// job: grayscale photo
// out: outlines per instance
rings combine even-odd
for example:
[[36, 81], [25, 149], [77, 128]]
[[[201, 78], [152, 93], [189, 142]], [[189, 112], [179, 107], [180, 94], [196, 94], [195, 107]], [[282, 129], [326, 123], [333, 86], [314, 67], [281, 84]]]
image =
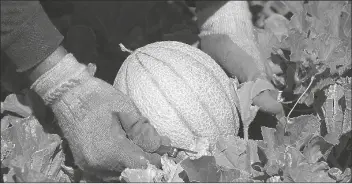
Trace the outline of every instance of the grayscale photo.
[[316, 1], [310, 0], [292, 1], [152, 0], [32, 0], [28, 1], [1, 0], [1, 9], [1, 183], [189, 183], [193, 182], [206, 183], [351, 183], [352, 154], [351, 109], [351, 1]]

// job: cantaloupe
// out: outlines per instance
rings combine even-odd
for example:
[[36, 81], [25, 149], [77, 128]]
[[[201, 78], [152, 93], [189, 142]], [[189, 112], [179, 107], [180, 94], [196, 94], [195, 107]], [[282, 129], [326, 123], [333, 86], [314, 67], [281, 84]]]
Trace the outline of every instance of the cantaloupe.
[[187, 44], [173, 41], [164, 41], [162, 42], [157, 42], [147, 45], [132, 52], [124, 62], [119, 70], [114, 83], [114, 87], [120, 90], [132, 99], [140, 111], [142, 115], [149, 119], [151, 123], [161, 135], [166, 136], [170, 138], [173, 146], [189, 149], [199, 149], [200, 142], [208, 141], [211, 151], [219, 135], [236, 135], [239, 128], [239, 120], [235, 104], [236, 98], [232, 82], [219, 65], [209, 56], [200, 50]]

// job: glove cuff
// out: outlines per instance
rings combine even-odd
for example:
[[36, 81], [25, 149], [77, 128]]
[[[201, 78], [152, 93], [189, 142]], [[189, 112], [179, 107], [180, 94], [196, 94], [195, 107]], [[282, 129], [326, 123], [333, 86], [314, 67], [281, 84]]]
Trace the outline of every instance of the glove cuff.
[[199, 25], [201, 32], [198, 36], [203, 36], [217, 34], [235, 35], [239, 35], [243, 39], [254, 39], [253, 26], [251, 19], [251, 14], [248, 5], [246, 1], [229, 1], [221, 7], [214, 13], [206, 19], [202, 25]]
[[41, 76], [32, 84], [30, 88], [34, 90], [43, 99], [45, 104], [48, 105], [52, 104], [54, 101], [58, 99], [69, 90], [83, 83], [88, 80], [91, 76], [88, 71], [86, 66], [78, 62], [75, 57], [71, 54], [67, 54], [61, 61], [48, 71]]

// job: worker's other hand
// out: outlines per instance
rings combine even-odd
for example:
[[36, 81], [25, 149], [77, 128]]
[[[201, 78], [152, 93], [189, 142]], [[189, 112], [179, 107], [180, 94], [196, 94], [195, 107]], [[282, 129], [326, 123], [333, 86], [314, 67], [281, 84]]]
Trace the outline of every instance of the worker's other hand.
[[[218, 35], [213, 35], [203, 36], [201, 39], [201, 49], [215, 60], [226, 72], [230, 77], [235, 77], [242, 83], [250, 81], [255, 81], [259, 78], [265, 80], [270, 84], [269, 80], [270, 82], [272, 72], [269, 65], [263, 63], [264, 68], [261, 70], [257, 62], [254, 61], [253, 57], [249, 55], [235, 43], [232, 41], [228, 35], [216, 34]], [[262, 92], [253, 98], [253, 105], [259, 106], [261, 111], [264, 111], [274, 115], [278, 118], [284, 117], [284, 112], [281, 102], [280, 104], [277, 100], [278, 91], [273, 88], [272, 90], [266, 90]]]

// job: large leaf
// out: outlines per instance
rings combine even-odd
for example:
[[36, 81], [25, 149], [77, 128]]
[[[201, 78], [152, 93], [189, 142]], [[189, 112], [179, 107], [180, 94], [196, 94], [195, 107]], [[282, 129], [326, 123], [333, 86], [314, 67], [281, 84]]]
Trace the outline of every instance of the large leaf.
[[165, 180], [163, 178], [163, 172], [160, 170], [156, 168], [156, 166], [149, 164], [147, 165], [149, 166], [145, 169], [130, 169], [128, 168], [124, 170], [121, 174], [121, 178], [127, 182], [165, 182]]
[[349, 168], [345, 169], [345, 170], [343, 173], [340, 169], [336, 168], [333, 168], [329, 169], [328, 173], [330, 177], [334, 179], [338, 182], [346, 182], [346, 183], [351, 181], [351, 169]]
[[326, 100], [323, 104], [323, 107], [324, 113], [327, 131], [329, 133], [336, 132], [338, 137], [342, 134], [343, 130], [343, 112], [341, 106], [340, 104], [339, 106], [339, 100], [343, 97], [344, 93], [344, 91], [343, 87], [337, 84], [336, 84], [329, 86], [329, 87], [326, 91], [326, 96], [327, 96]]
[[240, 182], [241, 180], [246, 181], [251, 181], [249, 173], [246, 172], [240, 169], [235, 169], [225, 168], [217, 164], [215, 158], [211, 156], [204, 156], [200, 158], [195, 160], [188, 159], [184, 160], [180, 163], [186, 172], [190, 182]]
[[265, 21], [265, 29], [267, 29], [271, 30], [280, 42], [281, 42], [283, 38], [288, 36], [288, 27], [289, 21], [283, 16], [279, 14], [272, 14], [272, 15], [268, 17]]
[[[319, 28], [321, 29], [316, 29], [318, 33], [328, 33], [334, 37], [338, 36], [339, 22], [339, 17], [346, 3], [346, 1], [317, 1], [315, 2], [309, 2], [307, 7], [307, 11], [314, 17], [318, 19], [322, 22], [323, 27]], [[317, 27], [312, 27], [315, 28]]]
[[315, 103], [315, 104], [322, 103], [320, 104], [324, 103], [322, 102], [319, 103], [318, 99], [319, 98], [315, 99], [315, 96], [322, 95], [325, 97], [324, 93], [325, 92], [321, 93], [324, 89], [330, 85], [335, 84], [335, 80], [331, 78], [325, 78], [327, 79], [315, 80], [317, 82], [313, 82], [312, 86], [307, 94], [306, 93], [302, 99], [307, 106], [310, 106]]
[[247, 144], [245, 140], [235, 136], [231, 136], [223, 137], [224, 136], [220, 137], [216, 145], [216, 149], [214, 153], [214, 157], [215, 157], [217, 165], [218, 165], [229, 168], [237, 168], [243, 170], [245, 170], [247, 166], [246, 165], [246, 144]]
[[238, 179], [242, 177], [243, 177], [243, 175], [241, 171], [242, 170], [228, 169], [221, 169], [220, 172], [220, 178], [218, 182], [221, 183], [233, 182]]
[[[292, 180], [294, 180], [290, 182], [334, 182], [336, 181], [331, 178], [330, 178], [327, 172], [328, 166], [326, 162], [320, 162], [312, 164], [309, 164], [304, 162], [304, 163], [299, 164], [297, 167], [293, 168], [289, 168], [287, 172], [289, 176], [285, 176], [288, 177]], [[286, 180], [286, 182], [288, 181], [290, 180]]]
[[254, 119], [259, 109], [259, 107], [255, 105], [251, 104], [253, 103], [253, 99], [262, 92], [266, 90], [274, 90], [274, 86], [270, 83], [269, 82], [262, 79], [258, 79], [255, 81], [249, 81], [241, 84], [239, 88], [235, 90], [239, 99], [239, 104], [236, 105], [239, 106], [239, 110], [241, 115], [241, 119], [243, 124], [244, 134], [244, 138], [247, 142], [248, 140], [248, 130], [250, 125]]
[[28, 104], [26, 104], [24, 95], [18, 94], [10, 94], [5, 98], [4, 102], [1, 102], [1, 113], [3, 113], [6, 111], [12, 112], [17, 114], [23, 117], [27, 117], [31, 115], [33, 113], [32, 110]]
[[347, 38], [351, 38], [351, 3], [349, 2], [350, 3], [346, 3], [342, 10], [340, 22], [340, 31], [339, 38], [340, 36], [341, 40], [345, 40], [345, 41], [349, 42], [348, 46], [351, 42], [351, 40]]
[[327, 142], [323, 137], [319, 136], [315, 136], [310, 140], [304, 149], [303, 152], [304, 155], [307, 160], [307, 162], [311, 164], [316, 163], [319, 159], [323, 157], [327, 157], [328, 153], [330, 153], [331, 149], [333, 146], [333, 144]]
[[162, 170], [158, 169], [154, 165], [148, 164], [148, 167], [144, 169], [130, 169], [128, 168], [124, 170], [121, 174], [120, 179], [122, 179], [127, 182], [174, 182], [183, 183], [185, 178], [181, 177], [181, 173], [184, 171], [183, 166], [179, 163], [177, 164], [165, 154], [161, 159], [162, 166]]
[[335, 181], [333, 180], [329, 177], [328, 178], [328, 173], [326, 172], [329, 168], [326, 162], [319, 162], [309, 163], [307, 162], [308, 160], [297, 148], [293, 147], [287, 147], [285, 153], [286, 153], [285, 160], [285, 168], [283, 172], [284, 183], [285, 182], [331, 182]]
[[183, 168], [187, 174], [190, 182], [218, 182], [220, 178], [220, 173], [216, 164], [215, 158], [212, 156], [204, 156], [198, 159], [192, 160], [188, 158], [184, 160], [180, 163]]
[[14, 117], [9, 117], [7, 120], [11, 126], [1, 131], [1, 138], [2, 142], [6, 142], [8, 144], [2, 144], [2, 150], [7, 145], [14, 145], [11, 151], [11, 156], [4, 158], [3, 162], [6, 167], [13, 168], [15, 173], [15, 177], [20, 181], [25, 182], [35, 182], [54, 181], [58, 182], [63, 181], [70, 181], [67, 175], [61, 170], [61, 166], [64, 162], [65, 158], [61, 144], [61, 138], [56, 134], [52, 134], [46, 133], [38, 121], [32, 116], [22, 119]]
[[121, 174], [121, 178], [128, 182], [145, 182], [149, 183], [158, 182], [162, 182], [163, 180], [162, 175], [162, 171], [156, 168], [154, 165], [148, 164], [148, 167], [145, 169], [125, 169]]
[[23, 89], [20, 93], [12, 94], [8, 95], [5, 99], [4, 102], [1, 102], [1, 113], [13, 113], [18, 115], [22, 117], [28, 117], [31, 115], [35, 115], [39, 120], [43, 120], [48, 117], [47, 110], [47, 108], [39, 95], [33, 91], [28, 89]]
[[181, 178], [180, 177], [180, 173], [184, 170], [180, 164], [176, 164], [173, 160], [169, 159], [165, 154], [161, 159], [162, 167], [164, 173], [164, 177], [167, 182], [183, 182], [185, 181]]
[[321, 124], [319, 120], [316, 116], [310, 115], [304, 115], [302, 116], [296, 117], [291, 119], [289, 125], [288, 123], [287, 128], [286, 130], [291, 133], [290, 134], [289, 136], [285, 136], [287, 140], [288, 139], [289, 139], [289, 143], [293, 145], [295, 144], [298, 149], [302, 146], [309, 140], [306, 139], [310, 139], [312, 135], [320, 135], [320, 124]]
[[303, 2], [299, 1], [282, 1], [294, 14], [298, 14], [302, 12], [303, 10]]
[[302, 1], [283, 1], [289, 8], [293, 14], [293, 15], [290, 20], [289, 24], [289, 28], [298, 30], [300, 32], [307, 32], [307, 31], [309, 27], [309, 22], [307, 22], [306, 17], [306, 10], [304, 9], [304, 5]]
[[294, 29], [290, 29], [292, 30], [289, 30], [288, 37], [283, 41], [291, 48], [289, 48], [291, 52], [290, 57], [290, 61], [296, 62], [297, 61], [301, 61], [303, 60], [302, 57], [304, 54], [304, 49], [307, 47], [309, 39], [308, 41], [305, 34], [306, 33], [302, 33]]
[[351, 131], [351, 110], [352, 106], [351, 99], [352, 101], [351, 88], [351, 77], [346, 77], [345, 80], [343, 87], [344, 87], [344, 100], [345, 102], [344, 107], [345, 105], [344, 114], [343, 126], [342, 128], [344, 133]]
[[276, 174], [278, 174], [279, 170], [284, 166], [285, 160], [285, 145], [284, 147], [282, 138], [285, 136], [279, 132], [281, 132], [281, 130], [278, 131], [272, 128], [262, 127], [261, 129], [262, 131], [263, 139], [266, 144], [266, 147], [262, 148], [258, 148], [258, 155], [264, 167], [263, 169], [267, 175], [272, 176]]
[[328, 162], [330, 166], [336, 167], [342, 170], [344, 170], [347, 168], [352, 167], [352, 157], [350, 153], [351, 153], [352, 141], [351, 137], [352, 137], [351, 131], [349, 131], [341, 136], [338, 141], [339, 141], [338, 145], [335, 145], [332, 149], [327, 159]]
[[257, 40], [259, 47], [259, 49], [264, 59], [268, 59], [271, 57], [271, 53], [274, 52], [275, 52], [276, 49], [284, 47], [279, 41], [272, 31], [263, 29], [255, 29], [256, 40]]

